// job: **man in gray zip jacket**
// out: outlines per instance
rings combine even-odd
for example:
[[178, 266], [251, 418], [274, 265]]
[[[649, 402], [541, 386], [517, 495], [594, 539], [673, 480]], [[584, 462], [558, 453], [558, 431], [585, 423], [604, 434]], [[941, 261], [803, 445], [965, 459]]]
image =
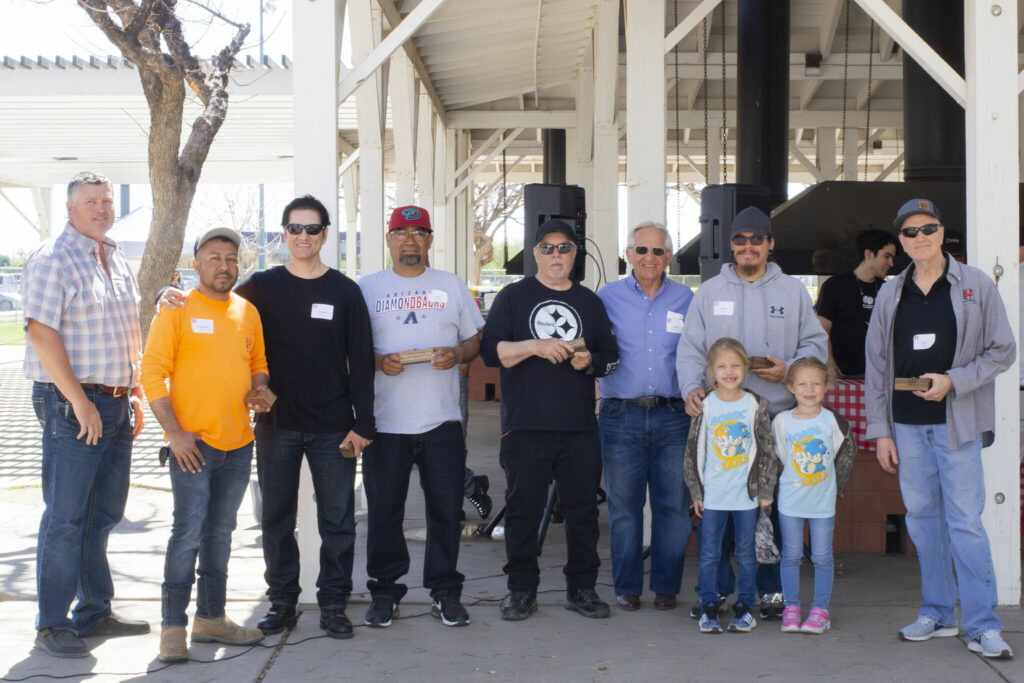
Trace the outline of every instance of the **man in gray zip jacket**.
[[[742, 385], [769, 401], [769, 412], [772, 417], [796, 403], [782, 382], [790, 364], [799, 357], [811, 356], [827, 363], [827, 335], [816, 316], [810, 296], [800, 281], [783, 273], [777, 264], [767, 262], [773, 245], [769, 217], [759, 209], [749, 206], [734, 217], [730, 238], [736, 264], [725, 264], [718, 275], [701, 284], [692, 300], [677, 349], [677, 376], [688, 414], [695, 418], [700, 414], [705, 393], [706, 351], [718, 338], [729, 337], [741, 341], [749, 355], [766, 357], [772, 366], [751, 370]], [[761, 601], [761, 619], [778, 618], [784, 608], [778, 564], [759, 566], [757, 583]], [[727, 563], [722, 566], [719, 586], [729, 585]]]
[[[899, 631], [900, 640], [918, 641], [958, 635], [955, 605], [959, 596], [962, 625], [970, 650], [988, 657], [1008, 659], [1013, 653], [1001, 636], [1001, 622], [994, 612], [997, 596], [989, 541], [981, 520], [985, 502], [981, 447], [992, 442], [994, 426], [994, 378], [1011, 365], [1015, 355], [1015, 342], [1002, 301], [992, 280], [979, 269], [961, 264], [942, 251], [945, 230], [938, 210], [930, 199], [912, 199], [901, 207], [894, 223], [899, 230], [901, 245], [913, 261], [899, 276], [881, 287], [870, 321], [866, 343], [865, 403], [868, 421], [867, 438], [876, 440], [877, 458], [884, 471], [898, 473], [908, 531], [917, 548], [922, 578], [922, 599], [917, 620]], [[894, 378], [919, 377], [930, 381], [930, 388], [917, 391], [894, 391]]]

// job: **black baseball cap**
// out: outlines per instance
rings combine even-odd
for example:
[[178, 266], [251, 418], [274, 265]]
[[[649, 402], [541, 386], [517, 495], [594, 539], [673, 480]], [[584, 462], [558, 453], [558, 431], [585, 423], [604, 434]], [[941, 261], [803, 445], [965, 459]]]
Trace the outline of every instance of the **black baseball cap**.
[[550, 219], [541, 225], [538, 229], [535, 238], [535, 244], [539, 243], [546, 235], [555, 232], [559, 232], [565, 235], [571, 241], [575, 241], [575, 235], [573, 230], [566, 222], [556, 219]]
[[747, 232], [757, 235], [768, 236], [770, 233], [770, 218], [765, 212], [758, 208], [752, 206], [744, 209], [735, 215], [732, 222], [730, 238], [742, 232]]

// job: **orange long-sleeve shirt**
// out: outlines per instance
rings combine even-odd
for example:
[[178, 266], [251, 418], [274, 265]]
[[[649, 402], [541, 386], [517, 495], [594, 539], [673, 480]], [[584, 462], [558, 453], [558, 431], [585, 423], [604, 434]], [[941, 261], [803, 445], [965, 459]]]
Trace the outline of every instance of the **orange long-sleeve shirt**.
[[[193, 289], [187, 297], [184, 309], [162, 310], [151, 324], [142, 360], [141, 383], [150, 402], [169, 395], [172, 408], [181, 427], [187, 431], [198, 433], [206, 444], [220, 450], [234, 450], [247, 444], [254, 439], [249, 411], [243, 397], [251, 390], [253, 374], [268, 372], [260, 316], [253, 305], [232, 292], [228, 301], [216, 301]], [[170, 391], [165, 384], [170, 379]]]

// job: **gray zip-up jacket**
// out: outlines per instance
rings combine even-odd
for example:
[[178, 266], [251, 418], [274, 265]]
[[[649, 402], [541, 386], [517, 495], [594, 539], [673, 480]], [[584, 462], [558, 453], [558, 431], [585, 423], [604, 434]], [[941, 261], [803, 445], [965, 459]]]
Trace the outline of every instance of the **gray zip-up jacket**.
[[[677, 349], [677, 375], [683, 397], [705, 384], [707, 349], [720, 338], [728, 337], [740, 340], [750, 356], [764, 356], [768, 354], [785, 361], [788, 367], [797, 358], [811, 356], [827, 361], [827, 335], [818, 321], [809, 295], [800, 281], [783, 273], [776, 263], [767, 263], [767, 273], [754, 282], [747, 282], [735, 274], [735, 264], [726, 264], [718, 275], [701, 284], [691, 302]], [[749, 372], [741, 386], [767, 399], [772, 416], [794, 404], [794, 399], [782, 382], [768, 382]]]
[[[990, 443], [994, 427], [994, 378], [1012, 364], [1016, 350], [1014, 338], [1002, 300], [992, 280], [982, 270], [961, 264], [946, 254], [949, 265], [947, 273], [957, 332], [957, 344], [951, 369], [946, 373], [954, 385], [946, 398], [946, 420], [949, 448], [955, 450], [982, 434], [984, 443]], [[892, 406], [894, 375], [893, 330], [896, 312], [907, 279], [914, 272], [912, 263], [895, 278], [882, 286], [876, 299], [867, 334], [866, 348], [865, 403], [867, 419], [866, 439], [894, 436]]]

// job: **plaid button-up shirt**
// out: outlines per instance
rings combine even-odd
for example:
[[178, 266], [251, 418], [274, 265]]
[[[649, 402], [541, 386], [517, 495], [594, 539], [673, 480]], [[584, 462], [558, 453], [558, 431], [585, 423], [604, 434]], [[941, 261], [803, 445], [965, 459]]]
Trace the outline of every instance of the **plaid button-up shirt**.
[[[109, 275], [101, 263], [98, 244], [67, 223], [62, 233], [40, 245], [26, 258], [22, 278], [23, 313], [26, 324], [31, 319], [57, 330], [63, 342], [76, 378], [81, 382], [118, 386], [135, 386], [138, 382], [141, 363], [141, 342], [138, 309], [140, 295], [136, 279], [122, 251], [112, 239], [104, 238], [104, 244]], [[23, 369], [28, 379], [44, 382], [52, 381], [43, 368], [35, 348], [27, 343]]]

